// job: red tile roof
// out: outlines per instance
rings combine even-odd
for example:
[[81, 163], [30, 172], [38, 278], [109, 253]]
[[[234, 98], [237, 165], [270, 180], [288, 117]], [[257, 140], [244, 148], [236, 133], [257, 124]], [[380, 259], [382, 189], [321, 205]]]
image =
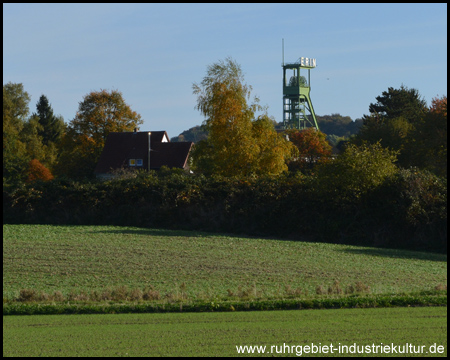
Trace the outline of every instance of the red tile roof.
[[[107, 173], [114, 169], [127, 168], [129, 163], [129, 159], [143, 159], [143, 167], [136, 166], [136, 168], [148, 169], [148, 132], [113, 132], [108, 135], [105, 145], [94, 172], [97, 174]], [[156, 131], [151, 133], [150, 138], [150, 169], [158, 169], [164, 165], [169, 167], [186, 168], [189, 153], [193, 144], [192, 142], [171, 142], [165, 131]], [[164, 135], [168, 142], [162, 142]]]

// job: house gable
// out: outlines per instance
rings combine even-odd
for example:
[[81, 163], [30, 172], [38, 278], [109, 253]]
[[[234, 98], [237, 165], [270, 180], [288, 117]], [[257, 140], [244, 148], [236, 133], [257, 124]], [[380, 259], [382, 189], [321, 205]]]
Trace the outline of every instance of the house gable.
[[117, 169], [124, 168], [148, 169], [149, 163], [149, 142], [150, 144], [150, 169], [158, 169], [162, 166], [181, 168], [186, 168], [189, 154], [193, 144], [192, 142], [171, 142], [165, 131], [157, 131], [153, 132], [113, 132], [108, 135], [105, 145], [94, 172], [98, 176], [102, 174], [106, 174]]

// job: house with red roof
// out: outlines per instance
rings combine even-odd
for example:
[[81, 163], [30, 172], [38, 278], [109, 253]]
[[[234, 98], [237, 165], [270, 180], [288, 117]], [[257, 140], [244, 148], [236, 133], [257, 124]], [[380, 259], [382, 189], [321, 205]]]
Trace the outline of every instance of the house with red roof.
[[132, 169], [157, 170], [164, 166], [171, 168], [179, 168], [189, 170], [188, 160], [193, 142], [171, 142], [166, 131], [159, 131], [143, 132], [135, 130], [134, 132], [112, 132], [108, 134], [103, 151], [100, 157], [94, 172], [97, 177], [106, 179], [113, 177], [113, 172], [122, 169]]

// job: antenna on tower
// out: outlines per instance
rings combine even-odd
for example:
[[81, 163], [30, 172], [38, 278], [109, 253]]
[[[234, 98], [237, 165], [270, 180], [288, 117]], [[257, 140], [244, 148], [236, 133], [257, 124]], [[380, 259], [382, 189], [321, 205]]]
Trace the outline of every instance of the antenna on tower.
[[282, 38], [282, 66], [284, 66], [284, 38]]

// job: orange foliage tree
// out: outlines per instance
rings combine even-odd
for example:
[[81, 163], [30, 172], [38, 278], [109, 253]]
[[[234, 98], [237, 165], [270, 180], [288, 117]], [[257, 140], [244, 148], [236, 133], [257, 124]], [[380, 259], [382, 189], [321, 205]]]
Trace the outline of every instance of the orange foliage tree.
[[27, 182], [33, 182], [37, 180], [40, 180], [47, 181], [51, 180], [55, 177], [51, 174], [50, 170], [40, 163], [40, 161], [36, 159], [34, 159], [29, 162], [29, 167], [28, 171]]
[[438, 114], [446, 118], [447, 118], [447, 96], [445, 95], [440, 98], [436, 97], [432, 99], [432, 104], [430, 108], [430, 112], [433, 113]]
[[326, 134], [311, 127], [300, 131], [295, 129], [287, 130], [286, 133], [288, 136], [290, 141], [297, 147], [299, 155], [296, 159], [292, 160], [289, 165], [290, 170], [301, 170], [303, 171], [312, 169], [316, 163], [323, 163], [330, 159], [332, 151], [332, 147], [326, 139]]

